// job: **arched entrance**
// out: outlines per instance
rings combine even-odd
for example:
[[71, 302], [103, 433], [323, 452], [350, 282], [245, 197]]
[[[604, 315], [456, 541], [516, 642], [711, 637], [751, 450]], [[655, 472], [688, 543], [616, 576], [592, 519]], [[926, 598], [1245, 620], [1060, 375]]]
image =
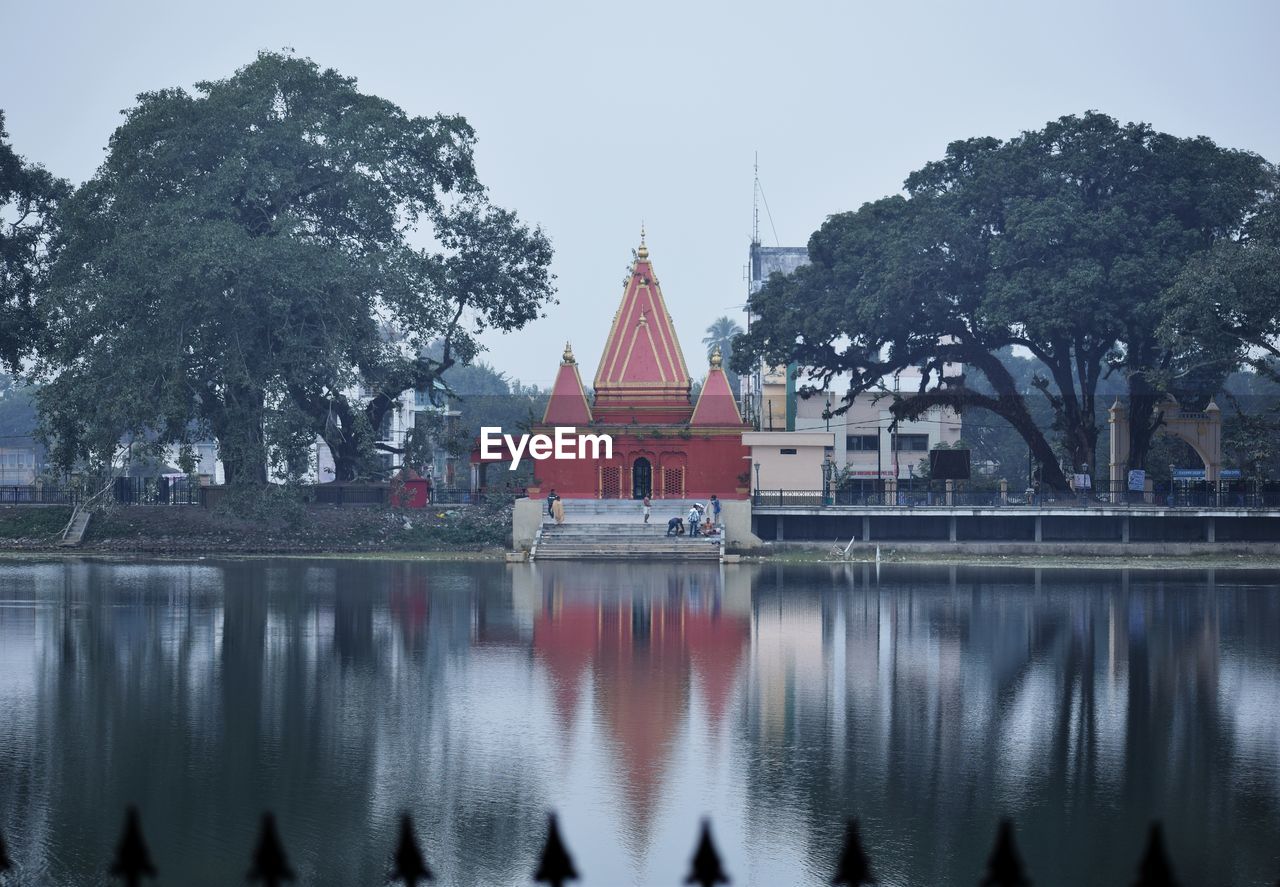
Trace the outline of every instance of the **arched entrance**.
[[633, 462], [632, 477], [632, 491], [634, 499], [641, 499], [652, 494], [652, 467], [650, 461], [644, 457], [639, 457]]
[[[1155, 409], [1162, 414], [1160, 427], [1164, 432], [1189, 444], [1204, 464], [1204, 480], [1216, 485], [1220, 477], [1222, 452], [1222, 422], [1220, 409], [1212, 399], [1203, 411], [1183, 411], [1174, 397], [1170, 396]], [[1110, 469], [1111, 497], [1113, 501], [1124, 501], [1129, 457], [1129, 416], [1125, 406], [1118, 397], [1109, 410], [1110, 440]]]

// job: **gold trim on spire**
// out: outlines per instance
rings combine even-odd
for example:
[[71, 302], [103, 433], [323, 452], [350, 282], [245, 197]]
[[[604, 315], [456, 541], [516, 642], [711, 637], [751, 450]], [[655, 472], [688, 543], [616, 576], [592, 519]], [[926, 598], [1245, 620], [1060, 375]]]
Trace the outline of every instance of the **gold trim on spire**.
[[642, 260], [647, 259], [649, 255], [645, 240], [645, 227], [642, 220], [640, 243], [640, 245], [637, 251], [637, 257]]
[[717, 343], [714, 347], [709, 359], [711, 369], [721, 369], [723, 361], [720, 347]]
[[566, 340], [564, 351], [562, 357], [562, 365], [571, 365], [576, 363], [571, 347], [570, 343]]

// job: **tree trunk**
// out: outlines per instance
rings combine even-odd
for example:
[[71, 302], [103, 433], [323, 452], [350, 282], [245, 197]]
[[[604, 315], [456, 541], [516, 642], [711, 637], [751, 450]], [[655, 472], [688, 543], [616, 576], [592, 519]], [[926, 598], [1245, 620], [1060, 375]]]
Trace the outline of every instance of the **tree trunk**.
[[1152, 442], [1159, 424], [1154, 414], [1163, 397], [1154, 387], [1149, 384], [1142, 372], [1136, 372], [1129, 375], [1129, 467], [1145, 469]]
[[362, 460], [360, 456], [360, 448], [352, 433], [338, 428], [333, 428], [324, 438], [334, 460], [334, 480], [340, 482], [350, 482], [359, 478]]
[[211, 419], [227, 484], [265, 485], [268, 480], [265, 434], [265, 393], [259, 388], [249, 385], [228, 386], [222, 402]]
[[1022, 403], [1022, 398], [1018, 396], [1018, 407], [999, 414], [1010, 423], [1028, 445], [1035, 461], [1039, 466], [1039, 474], [1042, 485], [1063, 493], [1071, 488], [1060, 466], [1057, 455]]
[[1056, 491], [1067, 491], [1070, 487], [1058, 461], [1058, 456], [1028, 410], [1024, 393], [1019, 392], [1007, 367], [989, 350], [979, 348], [970, 350], [961, 357], [984, 374], [996, 393], [993, 404], [978, 404], [1005, 418], [1026, 442], [1039, 466], [1041, 483]]

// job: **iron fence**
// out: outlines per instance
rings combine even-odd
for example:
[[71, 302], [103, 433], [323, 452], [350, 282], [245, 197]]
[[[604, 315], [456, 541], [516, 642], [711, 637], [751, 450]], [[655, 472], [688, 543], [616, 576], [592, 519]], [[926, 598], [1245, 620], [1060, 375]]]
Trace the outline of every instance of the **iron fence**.
[[78, 491], [67, 488], [41, 485], [37, 486], [0, 486], [0, 504], [73, 505], [79, 501]]
[[487, 488], [483, 487], [476, 489], [457, 487], [433, 487], [429, 498], [430, 504], [503, 504], [512, 502], [527, 495], [524, 488]]
[[836, 506], [925, 508], [932, 507], [977, 507], [990, 508], [1027, 506], [1044, 507], [1103, 507], [1218, 509], [1280, 509], [1280, 483], [1235, 480], [1212, 483], [1202, 481], [1153, 485], [1152, 489], [1132, 490], [1122, 483], [1113, 486], [1103, 479], [1087, 487], [1077, 490], [1004, 489], [978, 489], [958, 484], [949, 491], [939, 482], [904, 483], [895, 490], [870, 491], [854, 488], [836, 489], [824, 493], [820, 490], [758, 489], [752, 495], [753, 506], [765, 508], [800, 508]]
[[390, 501], [390, 486], [385, 484], [361, 484], [327, 483], [314, 485], [305, 488], [307, 500], [316, 504], [333, 505], [340, 507], [351, 506], [363, 507], [388, 505]]
[[[111, 878], [132, 887], [160, 877], [144, 835], [138, 810], [132, 806], [126, 810], [125, 823], [108, 872]], [[273, 813], [264, 814], [255, 844], [249, 855], [248, 883], [274, 887], [297, 880]], [[1017, 847], [1013, 823], [1007, 819], [998, 824], [995, 840], [983, 873], [973, 872], [977, 887], [1028, 887], [1035, 866], [1026, 866]], [[384, 881], [413, 887], [436, 879], [423, 852], [411, 817], [405, 813], [401, 818], [395, 847], [388, 856], [389, 871]], [[832, 854], [830, 884], [852, 887], [875, 884], [874, 864], [862, 842], [857, 818], [847, 821], [842, 846]], [[530, 882], [558, 887], [582, 878], [560, 830], [555, 813], [549, 814], [546, 836]], [[1161, 823], [1157, 820], [1149, 826], [1142, 851], [1135, 861], [1137, 876], [1132, 887], [1175, 887], [1179, 883], [1164, 841]], [[714, 841], [710, 821], [704, 819], [694, 842], [685, 883], [707, 887], [731, 883], [731, 865], [727, 867]], [[7, 854], [4, 839], [0, 834], [0, 884], [19, 884], [22, 873]], [[164, 872], [167, 883], [181, 881]], [[1052, 873], [1034, 872], [1043, 879]]]
[[112, 494], [115, 503], [123, 505], [203, 505], [201, 485], [185, 477], [174, 478], [162, 477], [118, 477], [113, 481]]
[[[201, 486], [183, 479], [122, 477], [114, 480], [109, 491], [109, 501], [119, 505], [191, 505], [216, 506], [230, 488], [223, 486]], [[341, 507], [369, 507], [399, 504], [389, 484], [362, 484], [328, 483], [301, 487], [301, 496], [305, 503]], [[72, 486], [33, 485], [29, 486], [0, 486], [0, 504], [75, 505], [84, 497], [81, 490]], [[466, 488], [436, 487], [430, 492], [429, 503], [435, 505], [506, 504], [526, 495], [525, 488]]]

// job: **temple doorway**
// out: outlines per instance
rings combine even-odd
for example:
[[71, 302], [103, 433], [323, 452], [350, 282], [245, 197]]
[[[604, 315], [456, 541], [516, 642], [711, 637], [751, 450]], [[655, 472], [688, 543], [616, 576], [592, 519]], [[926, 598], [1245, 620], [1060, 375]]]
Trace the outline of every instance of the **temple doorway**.
[[644, 457], [639, 457], [633, 464], [632, 489], [634, 499], [641, 499], [651, 495], [652, 489], [652, 467], [650, 461]]

